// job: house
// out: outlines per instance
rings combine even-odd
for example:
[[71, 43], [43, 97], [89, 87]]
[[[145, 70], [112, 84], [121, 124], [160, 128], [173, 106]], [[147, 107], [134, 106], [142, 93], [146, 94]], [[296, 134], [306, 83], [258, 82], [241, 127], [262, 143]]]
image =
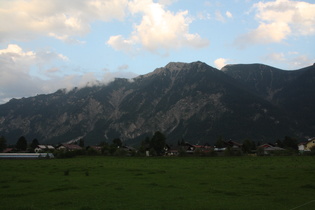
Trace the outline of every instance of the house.
[[55, 149], [52, 145], [37, 145], [35, 149], [34, 150], [35, 153], [40, 153], [44, 152], [56, 150]]
[[170, 146], [166, 144], [165, 149], [164, 147], [165, 153], [165, 155], [168, 156], [177, 156], [179, 153], [179, 147]]
[[284, 151], [286, 150], [280, 147], [275, 146], [271, 144], [264, 144], [259, 146], [258, 145], [257, 152], [260, 150], [263, 150], [259, 152], [261, 153], [259, 154], [264, 155], [268, 155], [279, 152]]
[[298, 144], [298, 150], [301, 154], [302, 153], [305, 151], [307, 142], [302, 142]]
[[14, 148], [7, 148], [3, 150], [2, 153], [10, 153], [14, 151]]
[[274, 152], [285, 151], [285, 149], [275, 146], [273, 147], [264, 148], [264, 154], [267, 155], [274, 153]]
[[226, 147], [228, 147], [235, 151], [236, 150], [238, 151], [242, 149], [242, 144], [231, 140], [227, 141], [224, 141], [225, 148]]
[[80, 145], [72, 144], [59, 144], [61, 145], [57, 146], [57, 149], [60, 150], [73, 151], [78, 150], [82, 150], [82, 147], [78, 146]]
[[315, 147], [315, 137], [313, 138], [308, 139], [308, 143], [307, 141], [305, 148], [305, 151], [311, 151], [311, 148], [314, 147]]
[[185, 145], [180, 148], [185, 150], [187, 154], [197, 154], [195, 153], [204, 154], [209, 153], [213, 148], [207, 144], [203, 145], [194, 145], [189, 143], [185, 143]]
[[311, 138], [309, 138], [307, 142], [302, 142], [298, 144], [298, 149], [300, 153], [306, 152], [310, 152], [312, 147], [315, 147], [315, 137]]
[[263, 149], [267, 148], [274, 147], [274, 145], [268, 144], [263, 144], [257, 147], [260, 148], [265, 148]]

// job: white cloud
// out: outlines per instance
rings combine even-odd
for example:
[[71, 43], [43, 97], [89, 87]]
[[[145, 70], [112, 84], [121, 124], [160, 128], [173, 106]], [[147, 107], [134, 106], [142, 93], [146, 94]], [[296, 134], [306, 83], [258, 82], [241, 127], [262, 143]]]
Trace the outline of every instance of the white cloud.
[[227, 65], [228, 59], [223, 58], [219, 58], [215, 60], [214, 63], [217, 68], [220, 69], [226, 65]]
[[280, 42], [288, 36], [291, 32], [291, 30], [289, 26], [285, 23], [278, 22], [274, 22], [269, 24], [261, 23], [258, 28], [248, 33], [238, 37], [235, 41], [236, 46], [240, 48], [243, 48], [253, 44], [266, 44], [274, 42]]
[[106, 43], [116, 50], [119, 51], [123, 51], [123, 52], [132, 54], [134, 51], [134, 46], [135, 46], [137, 41], [137, 37], [132, 38], [128, 39], [124, 39], [121, 35], [117, 35], [115, 36], [111, 36], [107, 42]]
[[142, 18], [140, 23], [134, 26], [134, 30], [129, 38], [124, 38], [120, 35], [110, 37], [107, 43], [117, 50], [122, 50], [126, 52], [130, 51], [130, 49], [134, 49], [134, 44], [139, 44], [147, 50], [153, 52], [160, 50], [165, 50], [167, 51], [174, 48], [178, 48], [186, 46], [197, 48], [203, 47], [209, 44], [208, 40], [201, 38], [199, 34], [193, 34], [189, 33], [189, 25], [192, 21], [187, 17], [188, 11], [182, 11], [175, 13], [165, 9], [163, 4], [155, 3], [151, 0], [134, 0], [129, 3], [128, 8], [132, 15], [142, 14]]
[[209, 44], [208, 40], [202, 38], [197, 34], [189, 33], [189, 26], [192, 20], [188, 17], [188, 11], [181, 11], [174, 13], [164, 8], [177, 0], [161, 0], [157, 2], [150, 0], [80, 0], [73, 1], [55, 0], [31, 0], [27, 1], [23, 0], [1, 0], [0, 19], [0, 43], [4, 43], [11, 40], [22, 41], [27, 41], [40, 36], [47, 36], [55, 38], [71, 44], [82, 44], [86, 42], [77, 39], [90, 31], [91, 23], [97, 20], [104, 21], [110, 21], [114, 19], [124, 20], [128, 14], [132, 21], [138, 20], [139, 14], [142, 17], [140, 23], [134, 24], [134, 30], [128, 38], [124, 38], [120, 35], [110, 37], [107, 43], [115, 49], [127, 52], [135, 49], [135, 44], [150, 51], [155, 51], [158, 49], [165, 49], [167, 50], [187, 46], [199, 48]]
[[233, 16], [231, 12], [227, 11], [225, 12], [227, 13], [225, 13], [228, 18], [233, 18]]
[[265, 60], [265, 62], [273, 64], [281, 64], [286, 63], [287, 69], [297, 69], [306, 67], [312, 65], [314, 61], [315, 60], [308, 57], [310, 56], [300, 54], [299, 52], [290, 52], [284, 53], [280, 52], [282, 53], [271, 53], [263, 57], [263, 60]]
[[224, 17], [221, 13], [221, 12], [217, 10], [215, 13], [215, 17], [217, 21], [224, 22], [225, 22], [225, 18]]
[[[81, 74], [71, 74], [65, 75], [61, 66], [49, 65], [53, 63], [60, 62], [64, 65], [68, 61], [67, 57], [61, 54], [47, 50], [45, 51], [38, 51], [36, 52], [23, 50], [19, 45], [11, 44], [4, 49], [0, 49], [0, 104], [7, 102], [10, 98], [19, 98], [27, 96], [32, 96], [37, 94], [54, 92], [61, 88], [71, 89], [75, 87], [82, 87], [95, 84], [105, 84], [111, 81], [118, 77], [131, 78], [136, 76], [136, 75], [125, 70], [129, 67], [124, 65], [117, 67], [117, 71], [112, 72], [108, 70], [101, 75], [96, 75], [99, 73], [93, 72], [89, 72]], [[34, 68], [41, 72], [33, 72]], [[46, 75], [46, 77], [39, 76], [37, 75]]]
[[52, 83], [54, 82], [41, 79], [37, 76], [32, 75], [31, 71], [31, 67], [38, 66], [42, 66], [43, 67], [53, 61], [59, 60], [63, 61], [68, 59], [63, 55], [48, 51], [39, 51], [41, 52], [27, 51], [23, 50], [20, 46], [14, 44], [10, 44], [6, 49], [1, 49], [0, 52], [0, 97], [0, 103], [4, 103], [5, 98], [20, 97], [25, 96], [34, 95], [38, 93], [43, 93], [44, 88], [47, 83]]
[[129, 68], [130, 67], [126, 64], [122, 65], [117, 68], [117, 70], [122, 71], [123, 71]]
[[259, 22], [259, 26], [255, 29], [246, 34], [241, 36], [236, 39], [235, 44], [239, 47], [245, 47], [252, 44], [261, 44], [279, 42], [285, 40], [288, 36], [293, 35], [297, 36], [304, 35], [311, 35], [315, 34], [315, 4], [300, 1], [282, 0], [275, 0], [277, 1], [265, 2], [261, 2], [254, 4], [253, 8], [256, 12], [256, 17]]
[[83, 35], [90, 31], [90, 23], [96, 20], [107, 21], [114, 19], [122, 20], [125, 16], [125, 11], [128, 0], [78, 0], [74, 1], [54, 0], [31, 0], [27, 1], [21, 0], [1, 0], [0, 19], [0, 23], [1, 27], [0, 32], [0, 42], [12, 39], [25, 41], [40, 36], [49, 36], [69, 42], [75, 43], [80, 41], [70, 37]]
[[315, 58], [311, 59], [306, 55], [301, 55], [294, 57], [289, 60], [290, 67], [291, 65], [294, 69], [298, 68], [301, 68], [313, 65], [314, 59]]
[[268, 61], [281, 62], [286, 60], [284, 53], [273, 53], [266, 55], [264, 58], [264, 60]]
[[172, 3], [179, 1], [177, 0], [158, 0], [159, 3], [163, 5], [167, 5], [174, 4]]
[[23, 52], [22, 48], [17, 45], [13, 44], [9, 44], [7, 48], [5, 49], [0, 50], [0, 55], [10, 55], [13, 60], [16, 57], [25, 57], [27, 56], [31, 58], [35, 55], [35, 53], [31, 51], [25, 52]]

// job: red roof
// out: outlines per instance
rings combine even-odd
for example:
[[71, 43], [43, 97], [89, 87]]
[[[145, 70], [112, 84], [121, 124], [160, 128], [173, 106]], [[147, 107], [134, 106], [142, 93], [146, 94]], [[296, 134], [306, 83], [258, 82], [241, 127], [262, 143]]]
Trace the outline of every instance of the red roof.
[[12, 148], [7, 148], [2, 151], [4, 153], [8, 153], [12, 151], [14, 149]]
[[66, 149], [73, 150], [80, 150], [83, 148], [78, 145], [72, 144], [62, 144], [58, 147], [64, 146]]

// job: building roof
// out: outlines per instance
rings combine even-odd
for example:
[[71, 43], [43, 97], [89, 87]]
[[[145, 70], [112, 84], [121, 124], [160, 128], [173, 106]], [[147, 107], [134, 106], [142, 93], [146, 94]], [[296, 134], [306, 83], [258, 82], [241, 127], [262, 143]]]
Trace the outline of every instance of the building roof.
[[263, 144], [257, 147], [262, 148], [267, 148], [274, 147], [272, 145], [268, 144]]
[[58, 146], [58, 148], [62, 147], [62, 146], [66, 148], [66, 149], [73, 150], [80, 150], [83, 148], [78, 145], [72, 144], [62, 144]]
[[278, 147], [269, 147], [264, 149], [266, 150], [264, 151], [281, 151], [285, 150], [285, 149]]
[[14, 150], [14, 148], [7, 148], [3, 150], [2, 153], [8, 153]]
[[46, 149], [56, 149], [51, 145], [37, 145], [37, 148], [45, 150]]

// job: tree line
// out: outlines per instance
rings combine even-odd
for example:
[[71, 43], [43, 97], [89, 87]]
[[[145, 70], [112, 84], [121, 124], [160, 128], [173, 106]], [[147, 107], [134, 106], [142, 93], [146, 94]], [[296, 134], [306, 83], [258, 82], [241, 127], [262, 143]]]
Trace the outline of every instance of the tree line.
[[[15, 151], [29, 151], [33, 152], [35, 148], [39, 145], [39, 141], [36, 138], [32, 140], [31, 144], [28, 144], [26, 138], [23, 136], [21, 136], [18, 140], [15, 145], [10, 145], [13, 146]], [[0, 152], [4, 150], [8, 147], [6, 139], [4, 136], [1, 136], [0, 139]]]
[[[118, 138], [113, 139], [112, 143], [102, 142], [97, 147], [102, 149], [98, 150], [92, 147], [85, 147], [86, 151], [76, 151], [69, 155], [71, 156], [78, 155], [95, 155], [99, 154], [106, 155], [115, 155], [120, 156], [131, 155], [146, 156], [149, 150], [150, 156], [161, 156], [165, 154], [166, 142], [166, 137], [161, 131], [156, 131], [152, 137], [147, 137], [141, 141], [140, 145], [137, 151], [135, 150], [129, 149], [123, 145], [123, 142]], [[231, 150], [230, 146], [226, 144], [227, 140], [220, 136], [214, 144], [214, 148], [224, 148], [228, 149], [225, 151], [226, 155], [237, 155], [255, 153], [259, 153], [261, 142], [255, 142], [249, 139], [245, 139], [241, 142], [241, 150], [236, 152]], [[298, 141], [296, 138], [285, 136], [283, 140], [279, 139], [273, 143], [269, 143], [269, 144], [283, 148], [288, 151], [297, 152], [298, 148]], [[14, 151], [23, 151], [34, 152], [34, 149], [39, 145], [39, 141], [35, 137], [29, 145], [23, 135], [18, 140], [14, 146]], [[179, 153], [185, 156], [185, 152], [183, 149], [186, 142], [182, 138], [182, 140], [178, 142]], [[5, 137], [1, 136], [0, 139], [0, 151], [3, 151], [7, 146]], [[80, 139], [76, 144], [84, 148], [84, 139]], [[66, 155], [59, 151], [55, 151], [56, 155], [62, 156]], [[197, 149], [194, 153], [195, 155], [202, 154], [202, 151]], [[208, 154], [214, 154], [213, 152]]]

